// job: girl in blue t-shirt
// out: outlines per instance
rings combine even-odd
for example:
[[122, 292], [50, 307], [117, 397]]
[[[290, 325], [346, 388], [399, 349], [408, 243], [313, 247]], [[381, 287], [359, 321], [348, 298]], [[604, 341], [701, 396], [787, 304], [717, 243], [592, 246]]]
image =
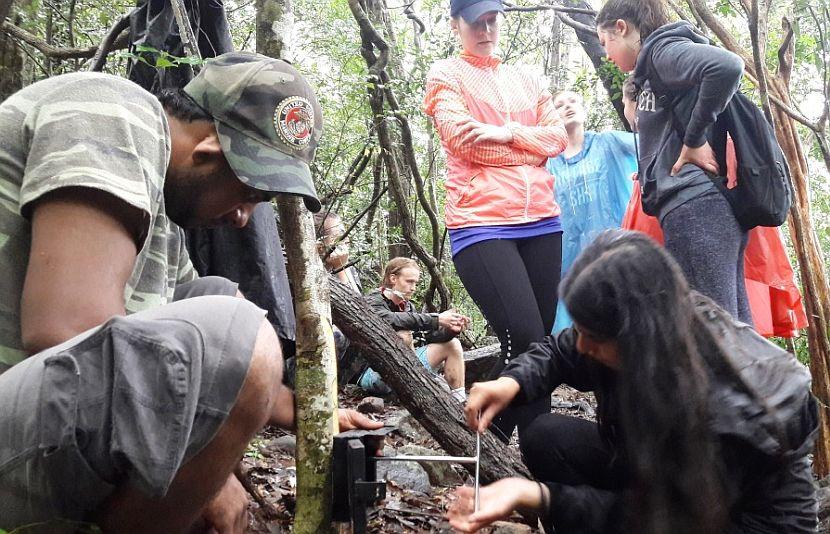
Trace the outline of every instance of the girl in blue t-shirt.
[[[595, 132], [584, 130], [585, 114], [582, 97], [573, 91], [561, 91], [555, 95], [554, 104], [565, 124], [569, 139], [568, 147], [562, 154], [548, 160], [547, 168], [556, 178], [555, 195], [561, 209], [560, 219], [563, 231], [562, 244], [562, 277], [566, 273], [579, 252], [604, 230], [620, 227], [633, 187], [631, 176], [637, 169], [633, 133], [618, 131]], [[571, 325], [571, 319], [560, 302], [557, 311], [553, 334]]]

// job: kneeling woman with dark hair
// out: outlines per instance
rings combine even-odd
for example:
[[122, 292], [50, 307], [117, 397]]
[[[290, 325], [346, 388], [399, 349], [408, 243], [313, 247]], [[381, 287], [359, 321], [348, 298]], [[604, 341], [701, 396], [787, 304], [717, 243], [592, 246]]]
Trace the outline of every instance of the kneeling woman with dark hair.
[[560, 383], [597, 394], [598, 423], [554, 414], [541, 415], [529, 427], [520, 447], [531, 473], [544, 484], [516, 478], [505, 479], [481, 489], [480, 511], [472, 513], [472, 488], [461, 488], [449, 514], [452, 527], [471, 532], [520, 508], [539, 511], [557, 534], [626, 532], [651, 534], [762, 533], [808, 533], [816, 529], [816, 503], [809, 458], [817, 428], [816, 404], [809, 391], [810, 374], [795, 358], [734, 319], [706, 297], [690, 290], [675, 260], [646, 236], [634, 232], [610, 231], [601, 235], [578, 257], [559, 290], [575, 326], [535, 344], [508, 365], [497, 380], [473, 385], [465, 410], [469, 426], [483, 432], [496, 414], [512, 401], [527, 402], [550, 394]]

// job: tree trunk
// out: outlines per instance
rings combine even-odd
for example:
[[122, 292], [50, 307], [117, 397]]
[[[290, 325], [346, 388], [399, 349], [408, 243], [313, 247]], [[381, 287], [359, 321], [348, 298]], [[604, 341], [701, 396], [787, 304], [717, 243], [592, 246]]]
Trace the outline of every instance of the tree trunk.
[[6, 18], [11, 12], [12, 5], [14, 4], [14, 0], [0, 0], [0, 24], [5, 21]]
[[[23, 51], [11, 37], [7, 33], [0, 32], [0, 103], [23, 86], [23, 76], [24, 60]], [[0, 16], [0, 23], [4, 19]]]
[[[810, 368], [813, 379], [813, 393], [819, 399], [820, 431], [813, 457], [813, 470], [821, 479], [830, 473], [830, 400], [830, 321], [830, 294], [819, 242], [812, 223], [809, 195], [809, 178], [802, 145], [797, 133], [793, 119], [773, 106], [777, 137], [789, 163], [795, 195], [788, 222], [793, 245], [798, 259], [805, 305], [809, 323], [807, 331], [810, 354]], [[783, 100], [789, 104], [788, 93], [782, 93], [778, 80], [772, 80]]]
[[[440, 309], [446, 309], [450, 302], [450, 294], [441, 274], [439, 260], [428, 252], [420, 242], [415, 223], [408, 205], [408, 189], [412, 176], [416, 183], [419, 199], [430, 220], [433, 233], [433, 244], [438, 240], [437, 216], [431, 211], [429, 202], [425, 195], [415, 159], [411, 133], [408, 122], [390, 85], [390, 78], [385, 69], [391, 59], [390, 46], [377, 31], [358, 0], [349, 0], [350, 9], [361, 30], [361, 53], [369, 68], [367, 91], [380, 151], [379, 157], [387, 176], [389, 192], [401, 216], [401, 230], [409, 248], [425, 265], [441, 301]], [[400, 127], [396, 130], [390, 126], [391, 121], [387, 119], [387, 105]], [[402, 158], [400, 150], [395, 146], [398, 141], [406, 148]], [[402, 179], [402, 169], [409, 172]]]
[[550, 78], [551, 87], [551, 91], [555, 91], [560, 89], [561, 77], [561, 52], [563, 33], [561, 20], [554, 15], [551, 26], [551, 35], [546, 56], [544, 73]]
[[256, 30], [257, 51], [267, 56], [287, 60], [291, 60], [290, 40], [294, 19], [291, 0], [256, 0], [256, 11], [257, 15]]
[[[277, 201], [284, 234], [288, 273], [293, 290], [296, 321], [296, 373], [295, 380], [297, 443], [296, 463], [297, 471], [297, 502], [295, 514], [294, 531], [299, 534], [315, 534], [329, 531], [331, 527], [331, 501], [332, 497], [331, 458], [333, 447], [333, 436], [338, 432], [337, 413], [337, 371], [326, 271], [317, 253], [314, 224], [311, 214], [306, 210], [300, 197], [280, 194]], [[284, 59], [288, 54], [287, 45], [293, 18], [289, 0], [257, 0], [257, 52]]]
[[281, 195], [278, 199], [280, 218], [284, 232], [289, 278], [292, 282], [297, 329], [296, 334], [296, 375], [295, 380], [297, 439], [296, 467], [297, 471], [297, 501], [293, 531], [300, 534], [314, 534], [329, 531], [331, 522], [331, 458], [333, 447], [333, 437], [338, 431], [336, 415], [337, 407], [337, 384], [335, 351], [329, 304], [329, 295], [325, 269], [317, 254], [313, 219], [298, 196]]
[[[394, 187], [389, 187], [389, 196], [392, 202], [388, 215], [388, 230], [394, 230], [390, 233], [400, 237], [389, 242], [388, 249], [389, 257], [408, 257], [412, 256], [412, 251], [403, 236], [403, 227], [407, 222], [408, 213], [403, 213], [398, 200], [393, 193]], [[382, 35], [391, 48], [395, 47], [396, 39], [388, 13], [385, 0], [363, 0], [367, 16], [373, 25]], [[399, 61], [394, 55], [390, 55], [387, 71], [391, 79], [401, 79], [402, 70]], [[411, 194], [411, 183], [407, 180], [400, 180], [400, 189], [404, 198], [408, 199]], [[397, 140], [389, 148], [395, 153], [391, 156], [396, 160], [400, 161], [397, 148], [392, 148], [398, 145]], [[409, 176], [405, 171], [398, 174], [404, 177]], [[391, 171], [387, 171], [387, 178]]]
[[[614, 98], [615, 95], [621, 92], [613, 87], [613, 78], [607, 69], [602, 68], [603, 60], [606, 56], [604, 48], [601, 46], [596, 32], [587, 32], [579, 29], [575, 29], [576, 36], [581, 46], [590, 59], [606, 90], [618, 116], [624, 125], [629, 125], [624, 115], [621, 97]], [[596, 27], [596, 15], [580, 14], [573, 14], [571, 19], [590, 27]], [[584, 0], [563, 0], [561, 4], [567, 7], [587, 9], [592, 9], [590, 3]]]
[[[813, 377], [813, 392], [820, 402], [820, 432], [814, 453], [813, 466], [814, 472], [820, 477], [830, 475], [830, 377], [830, 290], [820, 245], [812, 223], [809, 195], [809, 175], [805, 154], [792, 117], [783, 112], [779, 105], [772, 108], [775, 125], [776, 136], [789, 164], [795, 195], [789, 216], [788, 223], [800, 270], [803, 297], [809, 322], [808, 333], [811, 372]], [[792, 54], [779, 53], [779, 76], [771, 77], [765, 71], [757, 72], [756, 65], [764, 66], [764, 60], [756, 61], [754, 55], [741, 48], [735, 39], [721, 24], [704, 0], [686, 0], [696, 17], [705, 23], [726, 48], [742, 57], [746, 65], [747, 71], [756, 78], [767, 78], [769, 92], [785, 105], [791, 106], [790, 94], [788, 85]], [[761, 12], [755, 26], [750, 27], [750, 32], [756, 32], [759, 26], [766, 27], [766, 22], [759, 19], [767, 14]]]
[[[361, 297], [355, 295], [343, 284], [333, 277], [329, 277], [331, 292], [332, 313], [337, 326], [361, 352], [371, 367], [380, 374], [386, 384], [396, 392], [402, 404], [424, 427], [449, 455], [475, 456], [476, 436], [465, 424], [461, 406], [434, 378], [420, 363], [413, 352], [392, 329], [389, 325], [372, 310]], [[487, 483], [511, 476], [532, 477], [517, 454], [488, 431], [481, 437], [481, 480]]]

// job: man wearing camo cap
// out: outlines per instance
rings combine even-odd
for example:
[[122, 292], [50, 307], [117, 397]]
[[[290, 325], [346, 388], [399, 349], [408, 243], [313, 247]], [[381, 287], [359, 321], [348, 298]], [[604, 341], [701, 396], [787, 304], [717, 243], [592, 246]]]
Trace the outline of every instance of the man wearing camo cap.
[[[255, 54], [229, 53], [209, 61], [184, 90], [166, 91], [157, 99], [130, 81], [100, 73], [73, 73], [32, 84], [0, 104], [0, 530], [55, 519], [95, 521], [107, 532], [189, 532], [202, 527], [222, 532], [242, 532], [246, 525], [246, 494], [231, 472], [252, 436], [267, 422], [290, 428], [294, 424], [293, 393], [281, 385], [282, 359], [277, 336], [261, 310], [239, 296], [235, 283], [216, 277], [198, 278], [187, 257], [182, 228], [246, 224], [256, 204], [283, 192], [301, 196], [312, 212], [320, 209], [309, 168], [322, 131], [322, 115], [313, 91], [300, 74], [287, 63]], [[340, 411], [341, 429], [370, 423], [353, 412]]]

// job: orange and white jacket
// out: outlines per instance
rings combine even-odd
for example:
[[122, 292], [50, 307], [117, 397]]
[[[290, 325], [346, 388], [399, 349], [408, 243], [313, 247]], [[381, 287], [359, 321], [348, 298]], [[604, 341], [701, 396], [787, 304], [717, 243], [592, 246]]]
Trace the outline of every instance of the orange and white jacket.
[[[460, 57], [438, 61], [432, 67], [427, 77], [424, 112], [433, 119], [447, 157], [448, 174], [446, 184], [445, 223], [449, 229], [475, 226], [519, 224], [533, 222], [558, 215], [560, 210], [554, 199], [554, 178], [545, 168], [546, 161], [564, 150], [568, 142], [567, 133], [553, 104], [551, 93], [542, 87], [538, 78], [515, 66], [503, 64], [497, 56], [478, 57], [462, 53]], [[466, 144], [461, 142], [460, 128], [463, 121], [470, 118], [486, 123], [510, 128], [514, 139], [508, 144], [489, 142]]]

